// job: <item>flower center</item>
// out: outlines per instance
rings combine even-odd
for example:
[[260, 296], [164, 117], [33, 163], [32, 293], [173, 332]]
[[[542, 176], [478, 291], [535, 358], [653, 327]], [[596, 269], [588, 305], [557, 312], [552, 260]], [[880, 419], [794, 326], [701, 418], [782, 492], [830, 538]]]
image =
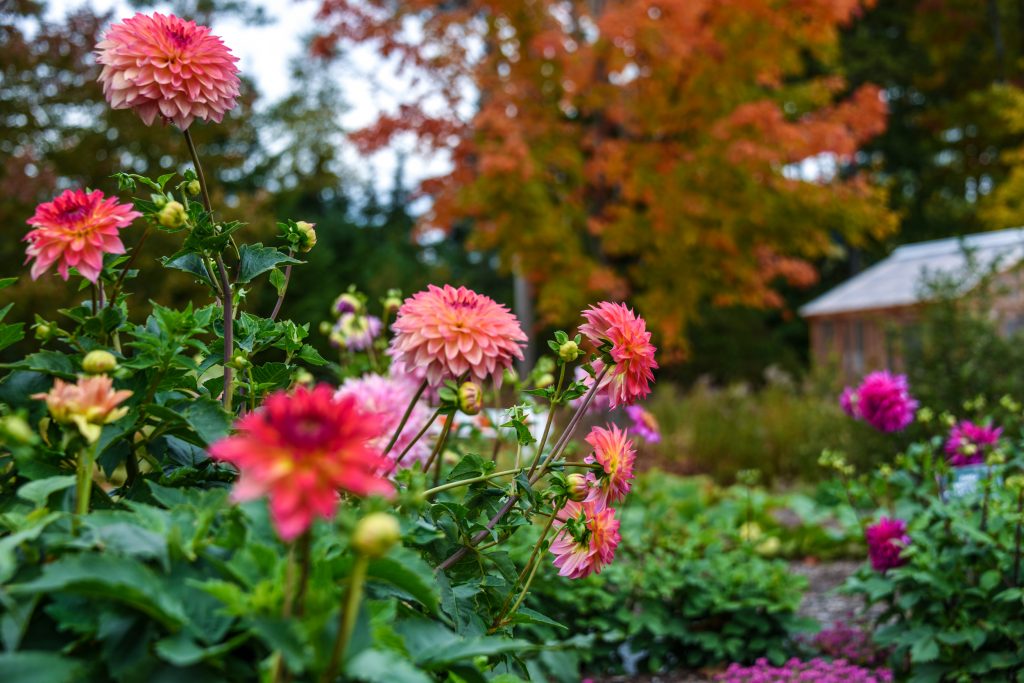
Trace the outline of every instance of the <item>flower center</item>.
[[188, 47], [193, 37], [180, 28], [173, 28], [167, 30], [167, 36], [171, 41], [179, 50]]
[[59, 219], [62, 223], [71, 224], [79, 222], [87, 215], [88, 211], [87, 207], [81, 206], [71, 206], [62, 210], [59, 215]]

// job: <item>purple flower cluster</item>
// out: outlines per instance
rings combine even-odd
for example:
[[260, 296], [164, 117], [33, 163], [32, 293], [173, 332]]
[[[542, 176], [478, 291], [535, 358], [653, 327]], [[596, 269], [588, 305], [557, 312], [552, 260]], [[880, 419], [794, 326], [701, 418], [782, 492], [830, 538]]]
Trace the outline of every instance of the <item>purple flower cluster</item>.
[[950, 465], [956, 467], [984, 463], [988, 451], [997, 444], [1003, 429], [985, 425], [978, 425], [968, 420], [962, 420], [952, 427], [944, 447]]
[[839, 401], [844, 411], [853, 418], [864, 421], [880, 431], [887, 432], [896, 432], [904, 429], [912, 422], [918, 403], [910, 394], [906, 375], [893, 375], [887, 371], [878, 371], [867, 375], [856, 390], [848, 387], [842, 392]]
[[714, 679], [720, 683], [790, 683], [803, 682], [828, 683], [891, 683], [893, 676], [891, 671], [884, 668], [868, 669], [857, 666], [841, 659], [830, 661], [818, 658], [806, 661], [793, 658], [780, 667], [773, 666], [764, 658], [757, 660], [753, 666], [745, 666], [734, 663], [724, 672], [716, 675]]
[[911, 540], [907, 532], [906, 521], [882, 517], [878, 522], [866, 528], [865, 535], [868, 547], [868, 553], [873, 568], [877, 571], [884, 572], [889, 569], [901, 566], [907, 561], [900, 556], [904, 547], [910, 544]]
[[815, 635], [811, 643], [820, 653], [832, 659], [842, 659], [857, 665], [870, 667], [882, 664], [887, 657], [887, 652], [877, 647], [873, 641], [869, 631], [857, 625], [842, 621], [837, 621], [829, 628], [824, 629]]

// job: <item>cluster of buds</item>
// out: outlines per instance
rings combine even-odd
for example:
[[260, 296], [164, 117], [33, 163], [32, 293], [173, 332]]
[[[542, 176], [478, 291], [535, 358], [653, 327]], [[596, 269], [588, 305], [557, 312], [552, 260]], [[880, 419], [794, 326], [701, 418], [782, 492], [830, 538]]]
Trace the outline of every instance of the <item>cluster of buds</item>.
[[855, 468], [848, 463], [843, 453], [829, 449], [825, 449], [819, 458], [818, 463], [821, 466], [835, 471], [844, 477], [848, 477], [855, 474]]

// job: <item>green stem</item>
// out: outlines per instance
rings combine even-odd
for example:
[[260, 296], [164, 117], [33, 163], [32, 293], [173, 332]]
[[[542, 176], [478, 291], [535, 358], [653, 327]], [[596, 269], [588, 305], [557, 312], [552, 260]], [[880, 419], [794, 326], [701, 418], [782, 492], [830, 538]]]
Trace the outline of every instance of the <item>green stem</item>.
[[[556, 517], [557, 513], [553, 512], [549, 517], [536, 544], [535, 544], [527, 563], [524, 566], [503, 605], [492, 625], [492, 631], [500, 627], [506, 614], [514, 613], [522, 600], [517, 600], [511, 611], [506, 612], [514, 590], [523, 582], [524, 577], [529, 576], [531, 582], [535, 569], [534, 564], [541, 547], [549, 532]], [[525, 586], [529, 587], [529, 581]]]
[[256, 386], [252, 372], [252, 366], [250, 365], [246, 369], [247, 373], [247, 377], [249, 385], [249, 391], [250, 395], [249, 400], [249, 407], [251, 411], [256, 411]]
[[408, 405], [406, 410], [394, 433], [388, 443], [383, 455], [387, 455], [393, 448], [404, 428], [415, 406], [426, 389], [428, 385], [427, 380], [424, 379], [417, 391]]
[[549, 405], [549, 410], [541, 440], [538, 444], [535, 457], [529, 473], [531, 476], [539, 463], [550, 432], [556, 407], [558, 406], [561, 400], [561, 394], [566, 372], [566, 364], [563, 363], [561, 368], [555, 393]]
[[445, 424], [431, 454], [425, 463], [422, 472], [429, 472], [431, 467], [439, 456], [448, 437], [454, 418], [453, 413], [446, 416]]
[[80, 522], [80, 518], [89, 512], [92, 484], [92, 475], [95, 453], [95, 444], [90, 444], [81, 450], [77, 461], [76, 484], [76, 507], [75, 512], [76, 518], [75, 525], [76, 531]]
[[334, 644], [328, 666], [321, 679], [321, 683], [332, 683], [336, 678], [339, 666], [343, 661], [345, 652], [354, 629], [358, 613], [369, 562], [369, 558], [361, 554], [356, 557], [340, 620], [340, 625], [337, 637]]
[[[292, 270], [292, 264], [288, 264], [285, 269], [284, 278], [285, 276], [284, 284], [280, 294], [270, 315], [269, 319], [274, 321], [279, 313], [286, 295]], [[289, 248], [288, 257], [294, 257], [294, 249]]]
[[440, 414], [440, 408], [436, 410], [428, 421], [420, 430], [395, 460], [390, 471], [393, 471], [402, 461], [412, 448], [424, 435], [429, 429]]
[[445, 491], [505, 476], [514, 475], [522, 472], [525, 468], [520, 467], [501, 471], [468, 479], [461, 480], [444, 484], [424, 491], [423, 496], [429, 497]]

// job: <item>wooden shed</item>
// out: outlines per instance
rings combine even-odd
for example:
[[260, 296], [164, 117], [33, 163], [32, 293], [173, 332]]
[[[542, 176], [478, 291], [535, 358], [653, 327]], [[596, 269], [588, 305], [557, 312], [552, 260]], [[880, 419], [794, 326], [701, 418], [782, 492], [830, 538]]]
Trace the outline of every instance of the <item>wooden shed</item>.
[[1024, 227], [900, 246], [888, 257], [803, 306], [799, 311], [809, 322], [812, 361], [818, 364], [834, 364], [846, 381], [851, 381], [870, 371], [887, 368], [898, 371], [903, 369], [905, 352], [914, 345], [916, 323], [922, 306], [927, 304], [927, 283], [938, 277], [949, 276], [962, 279], [961, 287], [965, 296], [975, 289], [981, 273], [995, 273], [997, 295], [990, 301], [991, 315], [998, 320], [1000, 330], [1006, 335], [1024, 326], [1024, 245]]

